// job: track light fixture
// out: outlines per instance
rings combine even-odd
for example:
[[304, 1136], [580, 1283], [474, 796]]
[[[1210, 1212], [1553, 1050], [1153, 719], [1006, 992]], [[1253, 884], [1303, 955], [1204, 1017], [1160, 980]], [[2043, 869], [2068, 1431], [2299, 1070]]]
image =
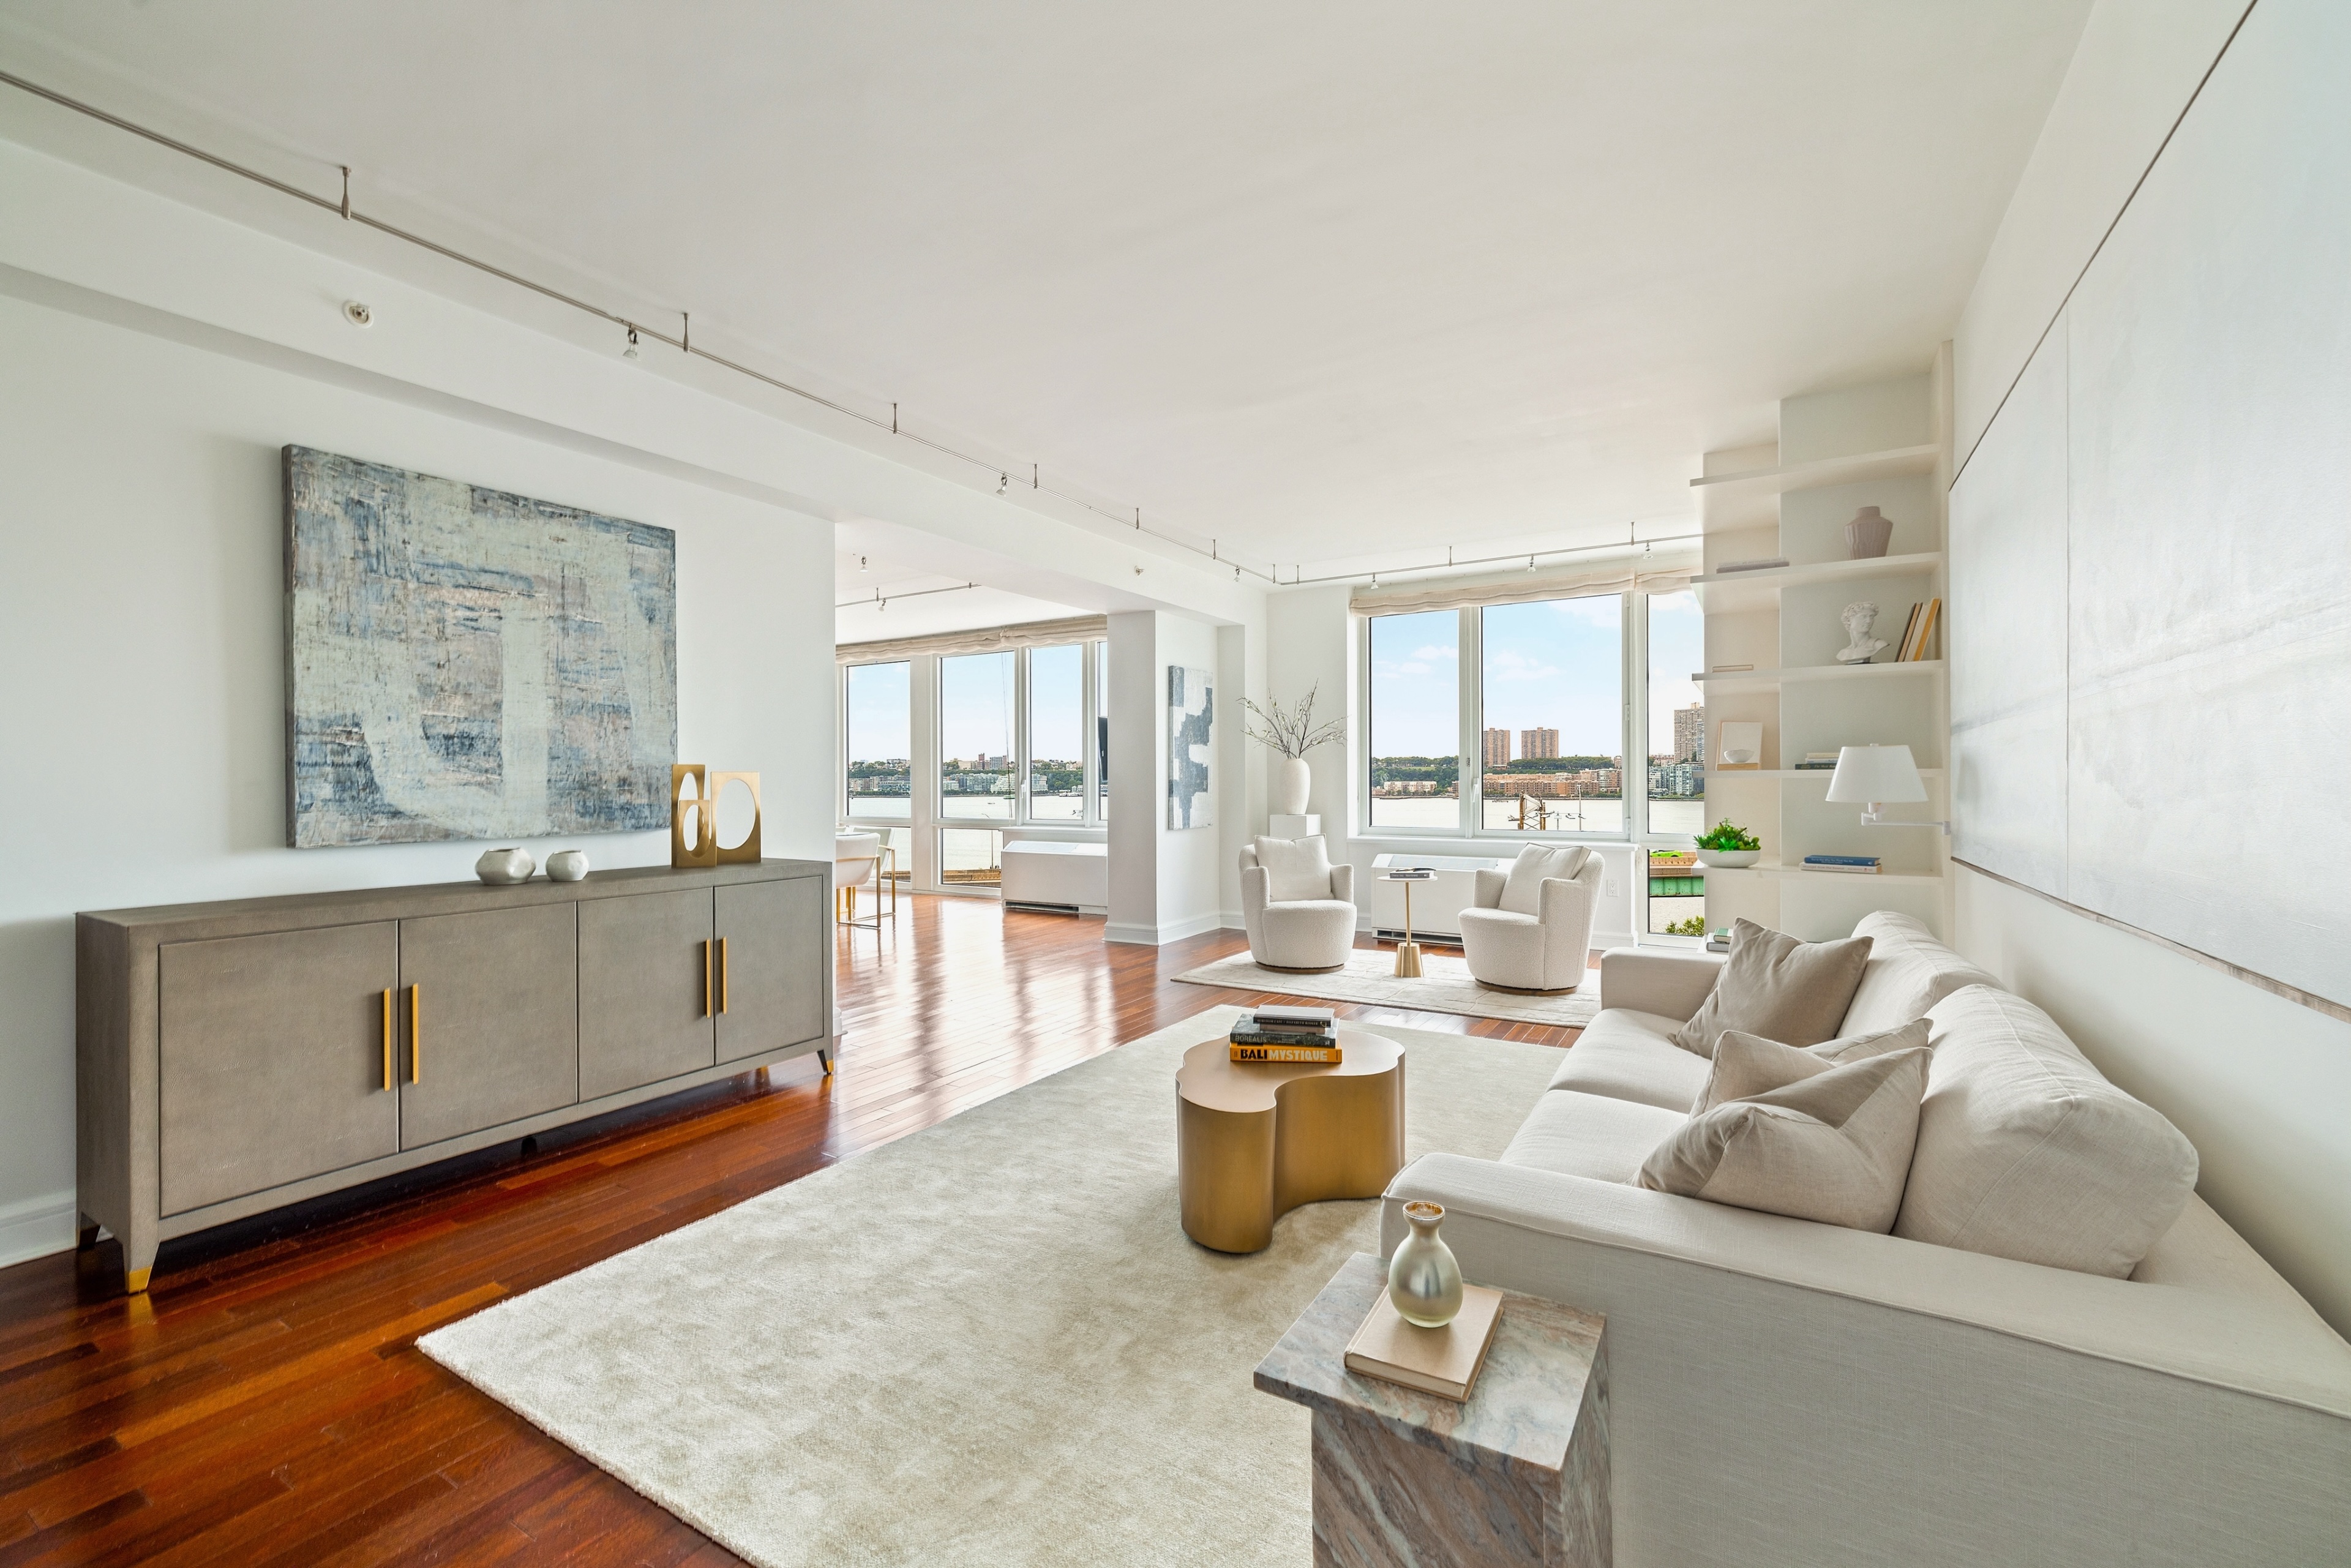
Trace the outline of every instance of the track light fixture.
[[627, 344], [623, 351], [622, 358], [634, 361], [640, 359], [639, 341], [637, 329], [631, 326], [627, 332]]
[[998, 486], [996, 492], [998, 496], [1006, 495], [1008, 483], [1008, 473], [1000, 472]]

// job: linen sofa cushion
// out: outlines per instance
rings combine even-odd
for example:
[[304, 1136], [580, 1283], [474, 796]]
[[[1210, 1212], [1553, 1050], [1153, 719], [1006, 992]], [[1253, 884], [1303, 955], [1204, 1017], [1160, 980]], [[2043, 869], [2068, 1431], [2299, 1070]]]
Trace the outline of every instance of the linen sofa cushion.
[[1500, 1157], [1501, 1163], [1619, 1184], [1632, 1183], [1650, 1152], [1687, 1120], [1677, 1111], [1563, 1090], [1542, 1094]]
[[1872, 1033], [1922, 1018], [1945, 997], [1970, 984], [1998, 985], [1996, 978], [1935, 939], [1924, 925], [1909, 915], [1882, 911], [1866, 915], [1855, 926], [1853, 936], [1872, 937], [1873, 945], [1866, 966], [1837, 1032], [1846, 1037]]
[[1893, 1233], [1911, 1239], [2116, 1278], [2126, 1277], [2178, 1218], [2193, 1191], [2198, 1171], [2197, 1151], [2165, 1117], [2106, 1082], [2042, 1009], [1994, 986], [1976, 985], [1955, 991], [1931, 1009], [1933, 1053], [1909, 1180]]
[[1523, 846], [1510, 869], [1497, 908], [1511, 913], [1532, 916], [1539, 915], [1541, 883], [1546, 879], [1573, 880], [1583, 868], [1591, 852], [1583, 845], [1554, 846], [1529, 844]]
[[1708, 1061], [1674, 1046], [1667, 1037], [1681, 1020], [1624, 1009], [1606, 1009], [1595, 1016], [1568, 1050], [1548, 1087], [1614, 1098], [1677, 1112], [1686, 1111], [1707, 1080]]
[[1870, 953], [1873, 939], [1865, 936], [1811, 944], [1741, 918], [1733, 923], [1730, 954], [1712, 991], [1692, 1018], [1671, 1036], [1674, 1044], [1705, 1057], [1712, 1057], [1717, 1039], [1727, 1029], [1738, 1029], [1792, 1047], [1815, 1045], [1836, 1036]]
[[1649, 1155], [1640, 1168], [1636, 1184], [1654, 1190], [1883, 1234], [1899, 1214], [1917, 1127], [1930, 1051], [1918, 1045], [1837, 1065], [1804, 1051], [1733, 1030], [1721, 1037], [1715, 1057], [1709, 1091], [1741, 1089], [1745, 1094], [1713, 1100]]
[[[1862, 1037], [1844, 1038], [1804, 1048], [1792, 1048], [1740, 1030], [1726, 1030], [1719, 1041], [1706, 1079], [1689, 1109], [1693, 1117], [1725, 1101], [1749, 1097], [1828, 1068], [1903, 1050], [1923, 1048], [1929, 1044], [1930, 1023], [1923, 1018], [1899, 1027]], [[1775, 1054], [1793, 1050], [1799, 1057], [1820, 1065], [1804, 1070], [1793, 1060]], [[1727, 1052], [1724, 1047], [1735, 1038], [1738, 1051]]]
[[1255, 841], [1256, 857], [1267, 874], [1267, 896], [1269, 903], [1331, 899], [1331, 870], [1325, 838], [1318, 835], [1296, 841], [1259, 837]]

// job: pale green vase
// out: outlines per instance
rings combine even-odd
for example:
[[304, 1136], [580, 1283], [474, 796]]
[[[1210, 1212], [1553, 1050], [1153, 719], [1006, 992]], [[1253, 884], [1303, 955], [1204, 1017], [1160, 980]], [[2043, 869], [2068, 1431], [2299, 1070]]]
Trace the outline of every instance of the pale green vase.
[[1460, 1312], [1463, 1297], [1463, 1281], [1457, 1259], [1437, 1232], [1446, 1210], [1434, 1202], [1417, 1201], [1405, 1204], [1403, 1212], [1413, 1231], [1397, 1248], [1392, 1259], [1388, 1277], [1388, 1296], [1401, 1316], [1413, 1324], [1433, 1328], [1449, 1323]]

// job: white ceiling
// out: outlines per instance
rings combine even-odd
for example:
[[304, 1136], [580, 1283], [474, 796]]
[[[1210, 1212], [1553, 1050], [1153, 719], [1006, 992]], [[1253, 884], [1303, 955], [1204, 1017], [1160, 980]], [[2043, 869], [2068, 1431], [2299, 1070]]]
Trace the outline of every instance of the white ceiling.
[[1773, 399], [1923, 368], [1952, 327], [2078, 36], [2089, 0], [1405, 4], [1114, 5], [1050, 0], [996, 5], [430, 0], [358, 7], [295, 0], [5, 0], [0, 46], [105, 87], [104, 107], [263, 150], [322, 190], [347, 162], [363, 201], [504, 262], [636, 310], [690, 308], [696, 336], [960, 440], [1202, 537], [1242, 560], [1324, 566], [1434, 545], [1579, 543], [1692, 517], [1687, 482], [1704, 449], [1770, 437]]

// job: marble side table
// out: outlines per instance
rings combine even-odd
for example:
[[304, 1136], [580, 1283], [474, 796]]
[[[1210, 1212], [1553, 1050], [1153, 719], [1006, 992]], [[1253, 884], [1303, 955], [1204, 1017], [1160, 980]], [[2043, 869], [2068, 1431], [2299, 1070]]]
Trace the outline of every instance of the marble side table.
[[1495, 1338], [1469, 1401], [1458, 1403], [1344, 1370], [1344, 1347], [1386, 1283], [1380, 1259], [1357, 1253], [1341, 1269], [1255, 1371], [1257, 1388], [1307, 1406], [1312, 1413], [1312, 1516], [1316, 1568], [1452, 1568], [1456, 1565], [1540, 1564], [1546, 1568], [1607, 1568], [1612, 1559], [1604, 1317], [1508, 1291]]

